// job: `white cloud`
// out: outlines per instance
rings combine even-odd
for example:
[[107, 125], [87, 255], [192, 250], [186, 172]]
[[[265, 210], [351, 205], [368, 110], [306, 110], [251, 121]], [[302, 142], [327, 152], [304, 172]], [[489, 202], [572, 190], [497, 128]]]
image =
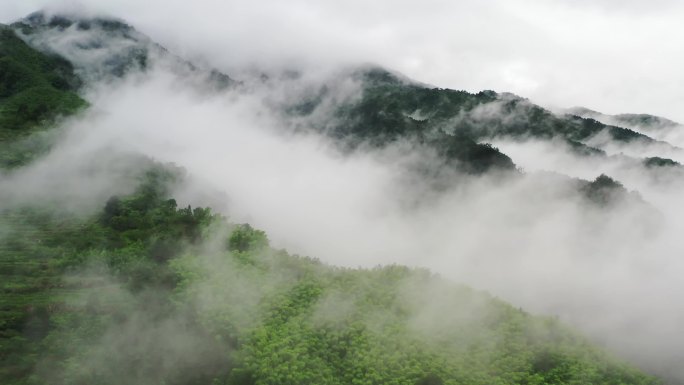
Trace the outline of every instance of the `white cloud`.
[[[99, 198], [109, 191], [104, 173], [93, 180], [78, 178], [93, 171], [78, 169], [104, 148], [145, 153], [161, 161], [177, 162], [206, 187], [228, 194], [231, 206], [219, 206], [238, 220], [246, 220], [267, 230], [277, 245], [343, 265], [366, 265], [396, 262], [425, 266], [494, 293], [533, 310], [555, 312], [634, 355], [645, 345], [664, 353], [640, 359], [672, 362], [682, 357], [680, 327], [684, 312], [680, 303], [682, 262], [680, 185], [654, 184], [639, 168], [619, 159], [600, 165], [578, 162], [572, 155], [532, 143], [506, 149], [527, 169], [540, 168], [591, 178], [603, 170], [622, 175], [629, 187], [641, 188], [665, 214], [665, 231], [639, 209], [628, 206], [607, 217], [569, 199], [566, 181], [536, 174], [508, 184], [481, 178], [464, 183], [433, 202], [406, 210], [405, 185], [396, 185], [405, 175], [388, 160], [389, 154], [358, 154], [347, 159], [330, 150], [328, 142], [318, 137], [289, 137], [276, 134], [281, 123], [264, 109], [262, 95], [197, 98], [192, 92], [183, 92], [170, 74], [157, 74], [149, 79], [89, 96], [94, 106], [85, 119], [71, 123], [70, 134], [47, 159], [13, 177], [18, 189], [27, 185], [48, 195], [62, 187], [67, 200], [70, 188], [91, 185]], [[682, 47], [681, 6], [663, 1], [649, 8], [642, 3], [509, 1], [347, 2], [320, 1], [258, 2], [204, 0], [188, 1], [109, 1], [105, 3], [84, 1], [95, 10], [124, 18], [154, 39], [185, 56], [200, 57], [228, 71], [253, 63], [266, 67], [301, 66], [324, 67], [371, 60], [403, 72], [416, 79], [448, 88], [511, 90], [540, 102], [565, 106], [581, 104], [610, 113], [626, 111], [653, 112], [681, 120]], [[37, 1], [0, 5], [4, 21], [9, 21], [53, 1]], [[62, 170], [58, 178], [46, 178], [54, 168]], [[42, 178], [58, 184], [31, 185]], [[185, 191], [188, 200], [198, 191]]]
[[663, 0], [655, 2], [581, 1], [500, 0], [478, 1], [347, 1], [242, 1], [197, 0], [191, 3], [179, 0], [156, 0], [142, 2], [130, 0], [98, 1], [33, 0], [0, 4], [1, 21], [8, 22], [43, 6], [57, 8], [82, 3], [91, 9], [124, 18], [150, 36], [182, 54], [203, 57], [227, 71], [251, 62], [266, 66], [300, 65], [328, 66], [334, 63], [376, 62], [405, 73], [415, 79], [442, 87], [472, 90], [491, 89], [514, 92], [540, 103], [563, 107], [582, 105], [609, 113], [648, 112], [684, 121], [682, 88], [684, 77], [680, 70], [684, 64], [683, 27], [684, 6], [679, 2]]
[[[530, 311], [558, 315], [644, 366], [669, 365], [683, 358], [677, 320], [684, 318], [678, 295], [684, 288], [680, 279], [682, 246], [678, 240], [684, 225], [681, 220], [681, 183], [652, 180], [642, 167], [622, 158], [606, 162], [580, 161], [555, 144], [501, 144], [527, 170], [543, 169], [591, 178], [604, 171], [618, 176], [631, 188], [640, 188], [664, 215], [663, 219], [639, 205], [618, 206], [612, 211], [595, 210], [579, 202], [569, 179], [552, 175], [532, 174], [511, 181], [453, 175], [454, 187], [441, 194], [430, 193], [426, 180], [407, 174], [403, 164], [422, 160], [430, 170], [436, 167], [424, 154], [400, 148], [342, 156], [322, 137], [288, 135], [280, 118], [265, 107], [264, 98], [292, 92], [290, 84], [273, 82], [271, 89], [238, 95], [200, 96], [169, 73], [158, 72], [145, 79], [134, 77], [120, 86], [107, 86], [105, 92], [88, 95], [94, 106], [83, 118], [70, 122], [66, 136], [48, 157], [14, 176], [10, 187], [38, 192], [37, 198], [54, 196], [81, 204], [91, 195], [103, 202], [105, 193], [122, 184], [119, 169], [81, 167], [111, 162], [101, 154], [144, 153], [161, 162], [173, 162], [185, 168], [194, 183], [176, 194], [180, 204], [209, 203], [239, 222], [246, 221], [267, 231], [275, 246], [343, 266], [370, 266], [393, 263], [424, 266], [447, 277], [488, 291]], [[662, 351], [660, 355], [641, 355], [644, 346]], [[110, 163], [123, 167], [121, 160]]]

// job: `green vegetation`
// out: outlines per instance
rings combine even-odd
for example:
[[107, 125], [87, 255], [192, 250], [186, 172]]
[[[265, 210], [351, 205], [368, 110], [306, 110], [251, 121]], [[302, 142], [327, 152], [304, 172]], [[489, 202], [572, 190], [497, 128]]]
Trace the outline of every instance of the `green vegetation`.
[[[381, 147], [398, 140], [409, 139], [434, 150], [456, 168], [466, 172], [477, 174], [492, 170], [515, 170], [515, 165], [510, 158], [487, 143], [477, 143], [484, 136], [454, 129], [451, 121], [463, 110], [470, 110], [481, 104], [490, 103], [496, 100], [496, 94], [490, 91], [484, 91], [474, 95], [467, 92], [441, 89], [431, 89], [416, 85], [406, 83], [390, 73], [380, 69], [372, 69], [365, 71], [359, 71], [353, 75], [364, 85], [361, 101], [340, 107], [334, 120], [340, 123], [331, 128], [327, 127], [329, 133], [336, 138], [345, 140], [352, 148], [362, 143], [368, 143], [377, 147]], [[311, 100], [293, 110], [302, 113], [313, 110], [316, 100]]]
[[74, 75], [72, 65], [63, 59], [41, 53], [30, 47], [19, 38], [12, 29], [0, 25], [0, 167], [15, 167], [26, 163], [36, 156], [44, 152], [49, 146], [49, 140], [44, 134], [33, 135], [54, 123], [55, 119], [72, 114], [85, 106], [86, 102], [74, 92], [80, 85], [78, 78]]
[[[588, 200], [602, 207], [610, 206], [612, 204], [625, 199], [631, 195], [624, 187], [622, 184], [615, 180], [604, 174], [600, 174], [595, 180], [590, 182], [582, 181], [581, 184], [580, 190]], [[634, 198], [640, 201], [640, 197], [636, 193]]]
[[465, 136], [461, 135], [445, 135], [441, 138], [437, 139], [433, 139], [427, 142], [432, 148], [436, 149], [438, 154], [442, 156], [446, 159], [459, 162], [454, 166], [469, 173], [478, 174], [493, 170], [511, 170], [515, 169], [515, 165], [510, 158], [488, 143], [480, 144]]
[[667, 158], [657, 157], [646, 157], [643, 162], [646, 167], [681, 167], [681, 164], [673, 160]]
[[86, 44], [82, 43], [73, 48], [85, 51], [95, 49], [101, 52], [108, 48], [108, 57], [99, 63], [99, 68], [94, 69], [102, 75], [109, 76], [116, 78], [121, 78], [132, 71], [148, 69], [149, 53], [147, 47], [143, 44], [129, 45], [133, 41], [139, 42], [139, 37], [133, 28], [120, 20], [105, 18], [96, 18], [80, 19], [62, 15], [47, 15], [43, 12], [36, 12], [10, 26], [31, 39], [40, 40], [40, 36], [57, 36], [66, 29], [74, 26], [77, 30], [84, 31], [93, 30], [93, 36], [100, 34], [115, 42], [119, 39], [127, 41], [124, 49], [99, 38], [93, 39]]
[[[659, 382], [603, 352], [553, 318], [535, 317], [490, 296], [445, 280], [425, 270], [394, 266], [360, 269], [338, 268], [272, 248], [265, 233], [246, 224], [235, 224], [205, 208], [179, 207], [167, 188], [179, 175], [168, 167], [153, 166], [142, 175], [138, 189], [131, 195], [110, 197], [96, 214], [84, 217], [52, 207], [36, 205], [0, 209], [0, 383], [10, 385], [59, 384], [211, 384], [216, 385], [317, 384], [653, 384]], [[330, 133], [351, 143], [371, 143], [378, 146], [411, 137], [462, 171], [478, 174], [494, 169], [514, 170], [512, 160], [481, 139], [504, 133], [563, 136], [581, 151], [594, 151], [578, 141], [600, 128], [594, 122], [559, 119], [521, 99], [486, 91], [476, 94], [411, 85], [380, 69], [357, 73], [367, 84], [361, 101], [338, 110], [339, 123]], [[69, 62], [32, 50], [7, 27], [0, 28], [0, 167], [15, 167], [26, 163], [46, 150], [52, 138], [41, 130], [87, 105], [75, 92], [80, 85]], [[583, 185], [588, 198], [602, 202], [623, 187], [606, 176]], [[497, 123], [496, 117], [479, 126], [472, 113], [484, 114], [483, 106], [495, 106], [494, 112], [524, 116]], [[315, 99], [290, 110], [298, 114], [310, 114], [318, 103]], [[63, 18], [52, 18], [49, 28], [67, 28], [74, 22]], [[100, 28], [114, 31], [125, 27], [104, 21]], [[94, 28], [94, 24], [79, 22], [78, 29]], [[211, 73], [226, 85], [227, 76]]]
[[[223, 91], [240, 84], [228, 76], [214, 69], [197, 67], [192, 63], [174, 55], [161, 46], [152, 42], [149, 38], [122, 20], [105, 17], [81, 17], [70, 14], [59, 15], [38, 11], [14, 23], [10, 27], [26, 38], [30, 45], [34, 43], [40, 44], [46, 40], [56, 42], [70, 58], [77, 58], [83, 54], [90, 58], [87, 63], [73, 63], [79, 66], [79, 74], [89, 81], [115, 82], [132, 73], [144, 72], [153, 67], [160, 59], [173, 67], [174, 72], [187, 76], [192, 74], [202, 78], [201, 86], [204, 90]], [[77, 31], [81, 39], [77, 43], [68, 35]]]
[[618, 114], [611, 117], [619, 123], [629, 126], [634, 126], [655, 129], [671, 128], [679, 126], [679, 123], [670, 120], [665, 118], [646, 114]]
[[[516, 165], [505, 155], [485, 143], [493, 138], [504, 137], [521, 140], [530, 139], [560, 139], [566, 142], [571, 150], [580, 156], [605, 156], [602, 150], [588, 146], [583, 142], [603, 132], [615, 141], [650, 143], [654, 140], [630, 129], [607, 125], [595, 120], [572, 115], [559, 116], [524, 99], [511, 94], [499, 94], [493, 91], [484, 91], [474, 94], [468, 92], [448, 89], [432, 88], [406, 80], [380, 68], [365, 68], [354, 72], [352, 76], [362, 87], [361, 97], [341, 106], [336, 112], [332, 124], [326, 123], [321, 129], [336, 138], [344, 140], [346, 145], [353, 149], [363, 143], [381, 147], [396, 141], [408, 139], [435, 149], [449, 161], [455, 160], [454, 165], [464, 171], [477, 174], [493, 169], [514, 170]], [[310, 115], [331, 91], [325, 87], [308, 99], [289, 108], [287, 112], [297, 115]]]
[[[134, 196], [114, 197], [108, 201], [101, 213], [90, 219], [84, 219], [51, 208], [29, 207], [7, 210], [0, 213], [0, 286], [1, 293], [0, 315], [0, 382], [4, 384], [36, 383], [55, 382], [32, 379], [37, 363], [53, 359], [61, 362], [71, 354], [55, 350], [77, 345], [85, 336], [76, 335], [89, 328], [96, 332], [103, 322], [115, 316], [116, 306], [107, 314], [94, 313], [70, 303], [75, 298], [111, 288], [113, 282], [118, 282], [132, 292], [138, 292], [146, 288], [157, 288], [169, 290], [174, 286], [175, 276], [168, 267], [167, 261], [183, 250], [182, 245], [200, 241], [200, 231], [217, 218], [207, 209], [177, 208], [174, 200], [163, 198], [164, 187], [175, 175], [162, 169], [152, 169], [145, 174], [144, 182]], [[94, 273], [98, 269], [107, 269], [107, 279]], [[83, 269], [95, 269], [86, 274]], [[65, 335], [55, 336], [56, 330]]]
[[2, 236], [0, 255], [0, 363], [0, 383], [9, 384], [389, 384], [652, 384], [657, 382], [604, 353], [554, 319], [535, 317], [482, 293], [448, 282], [424, 270], [393, 266], [364, 269], [337, 268], [271, 248], [265, 233], [246, 225], [236, 225], [204, 208], [179, 208], [165, 187], [177, 174], [158, 167], [146, 172], [135, 194], [111, 198], [95, 216], [82, 218], [47, 208], [20, 208], [4, 211], [0, 217]]
[[189, 301], [199, 301], [193, 290], [202, 293], [209, 289], [225, 293], [235, 291], [235, 279], [243, 275], [258, 280], [258, 301], [251, 306], [229, 301], [208, 304], [205, 322], [214, 330], [223, 331], [219, 338], [226, 340], [237, 338], [238, 350], [232, 357], [235, 368], [228, 376], [227, 384], [461, 384], [650, 383], [654, 381], [613, 360], [552, 319], [534, 318], [484, 294], [444, 281], [426, 271], [396, 266], [379, 267], [371, 270], [331, 268], [311, 260], [290, 256], [282, 252], [250, 254], [249, 264], [243, 257], [227, 254], [223, 257], [232, 268], [229, 273], [215, 271], [213, 261], [205, 265], [192, 255], [177, 260], [175, 266], [192, 278], [181, 280], [180, 287], [189, 288]]

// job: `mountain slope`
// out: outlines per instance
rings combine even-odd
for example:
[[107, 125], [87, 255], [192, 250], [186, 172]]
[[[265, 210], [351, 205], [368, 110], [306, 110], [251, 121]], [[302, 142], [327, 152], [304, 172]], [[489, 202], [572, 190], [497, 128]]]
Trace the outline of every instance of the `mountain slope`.
[[659, 132], [680, 128], [682, 125], [666, 118], [647, 114], [621, 114], [613, 115], [605, 114], [582, 107], [575, 107], [567, 110], [567, 113], [582, 117], [589, 118], [599, 121], [605, 124], [614, 125], [628, 128], [636, 131], [649, 133], [657, 136]]
[[0, 322], [2, 329], [0, 380], [5, 384], [53, 383], [144, 384], [156, 383], [177, 384], [364, 384], [369, 383], [450, 384], [526, 383], [531, 384], [655, 384], [655, 380], [611, 357], [553, 319], [534, 317], [489, 296], [444, 280], [425, 271], [392, 266], [369, 270], [336, 268], [270, 248], [265, 234], [246, 225], [230, 224], [207, 209], [178, 208], [174, 200], [168, 199], [165, 186], [175, 178], [174, 173], [157, 166], [146, 173], [136, 194], [112, 198], [95, 217], [83, 220], [34, 207], [4, 212], [0, 220], [20, 232], [5, 235], [17, 240], [0, 249], [3, 280]]
[[[227, 220], [204, 208], [180, 207], [167, 191], [178, 175], [168, 167], [140, 161], [140, 185], [134, 194], [111, 197], [94, 216], [85, 217], [44, 205], [7, 208], [0, 212], [0, 256], [2, 301], [0, 305], [0, 382], [9, 384], [72, 383], [189, 384], [363, 384], [367, 383], [438, 384], [570, 383], [647, 384], [659, 382], [616, 359], [552, 318], [534, 317], [486, 294], [449, 282], [426, 271], [393, 266], [370, 269], [342, 269], [271, 248], [265, 233]], [[515, 96], [486, 91], [477, 94], [427, 87], [378, 68], [362, 68], [347, 75], [362, 87], [358, 98], [335, 104], [330, 119], [307, 121], [335, 91], [333, 85], [321, 85], [311, 98], [297, 98], [282, 109], [289, 120], [302, 118], [316, 130], [327, 133], [348, 149], [384, 148], [406, 140], [416, 145], [410, 149], [431, 151], [450, 169], [477, 176], [493, 171], [508, 176], [520, 176], [512, 159], [485, 141], [502, 136], [566, 140], [579, 154], [601, 156], [602, 152], [584, 142], [604, 132], [615, 142], [651, 142], [650, 137], [580, 117], [558, 116]], [[232, 91], [238, 83], [218, 72], [201, 70], [171, 55], [123, 22], [106, 19], [78, 19], [36, 14], [12, 26], [35, 48], [64, 55], [87, 84], [114, 82], [162, 68], [202, 90]], [[620, 183], [603, 174], [592, 181], [576, 180], [575, 191], [608, 210], [612, 202], [633, 198]], [[30, 71], [17, 71], [19, 79], [30, 78]]]
[[12, 167], [26, 163], [34, 154], [45, 151], [46, 143], [40, 137], [29, 139], [30, 135], [41, 128], [51, 125], [57, 117], [71, 115], [86, 105], [85, 101], [77, 95], [77, 90], [81, 83], [74, 73], [71, 63], [57, 56], [44, 54], [28, 46], [8, 26], [0, 26], [0, 140], [2, 147], [0, 154], [0, 167]]
[[163, 69], [184, 78], [199, 87], [208, 85], [216, 91], [225, 90], [240, 84], [228, 76], [212, 69], [201, 68], [168, 52], [165, 48], [155, 43], [148, 37], [121, 20], [104, 17], [84, 17], [66, 14], [48, 14], [44, 12], [36, 12], [10, 26], [25, 40], [35, 48], [45, 52], [52, 52], [65, 58], [73, 63], [79, 76], [90, 83], [115, 81], [129, 74], [146, 71], [150, 69]]
[[75, 93], [80, 84], [79, 80], [73, 73], [73, 68], [71, 64], [60, 57], [43, 54], [31, 48], [18, 38], [12, 30], [7, 27], [0, 27], [0, 64], [1, 68], [0, 89], [0, 106], [2, 113], [0, 117], [0, 130], [3, 140], [12, 139], [20, 135], [27, 129], [62, 114], [66, 116], [85, 104]]
[[576, 145], [581, 145], [585, 141], [605, 130], [614, 140], [627, 142], [636, 140], [651, 141], [646, 136], [622, 127], [608, 126], [596, 121], [568, 115], [558, 116], [515, 95], [484, 91], [477, 94], [446, 89], [431, 88], [423, 85], [407, 84], [381, 69], [373, 69], [360, 75], [364, 82], [364, 97], [353, 108], [362, 110], [370, 107], [374, 104], [384, 106], [382, 124], [389, 125], [403, 117], [419, 116], [421, 124], [432, 131], [439, 130], [468, 136], [476, 140], [484, 140], [500, 136], [507, 136], [520, 139], [549, 139], [555, 137], [561, 137]]
[[[678, 142], [684, 133], [683, 126], [678, 123], [665, 118], [646, 114], [624, 114], [610, 115], [580, 107], [576, 107], [567, 110], [568, 113], [585, 118], [595, 120], [608, 125], [625, 127], [640, 133], [648, 135], [657, 140], [650, 141], [640, 141], [637, 145], [636, 155], [640, 155], [646, 158], [659, 158], [669, 160], [665, 163], [655, 160], [644, 159], [650, 165], [672, 165], [672, 159], [667, 159], [672, 157], [681, 160], [684, 155], [684, 150], [669, 143], [673, 139]], [[624, 144], [621, 146], [612, 145], [603, 138], [596, 138], [595, 144], [603, 144], [614, 148], [619, 151], [625, 150], [629, 152], [630, 148], [625, 148]]]
[[[460, 162], [461, 168], [467, 172], [480, 173], [492, 169], [514, 170], [515, 166], [512, 160], [492, 146], [485, 146], [487, 142], [504, 138], [520, 141], [533, 140], [562, 140], [579, 156], [604, 156], [606, 149], [615, 144], [651, 146], [666, 145], [631, 129], [604, 124], [596, 120], [569, 114], [559, 115], [533, 104], [527, 100], [510, 94], [485, 91], [475, 94], [469, 92], [435, 88], [409, 80], [381, 68], [370, 66], [351, 70], [326, 83], [299, 102], [285, 108], [290, 114], [299, 118], [309, 116], [318, 119], [319, 110], [329, 110], [331, 102], [339, 106], [330, 113], [330, 118], [317, 125], [317, 129], [343, 141], [345, 145], [354, 148], [364, 143], [380, 147], [408, 138], [444, 154], [436, 144], [452, 141], [451, 150], [446, 152], [447, 158]], [[356, 82], [359, 88], [359, 97], [333, 102], [350, 81]], [[474, 159], [466, 154], [478, 153]]]

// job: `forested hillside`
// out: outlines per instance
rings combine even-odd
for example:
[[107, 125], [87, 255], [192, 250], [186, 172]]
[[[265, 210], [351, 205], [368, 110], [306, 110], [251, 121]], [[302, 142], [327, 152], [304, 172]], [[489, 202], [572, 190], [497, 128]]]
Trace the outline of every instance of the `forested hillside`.
[[[405, 79], [382, 68], [370, 67], [354, 71], [349, 75], [361, 83], [362, 91], [361, 99], [340, 107], [336, 114], [339, 123], [324, 128], [334, 136], [349, 137], [357, 141], [366, 139], [376, 143], [383, 143], [407, 136], [419, 136], [424, 140], [440, 141], [451, 136], [477, 141], [490, 140], [497, 137], [510, 137], [522, 140], [562, 138], [579, 153], [589, 155], [601, 154], [603, 150], [583, 144], [586, 140], [604, 131], [613, 140], [621, 142], [639, 141], [649, 143], [654, 140], [647, 136], [626, 128], [607, 125], [593, 119], [570, 114], [560, 116], [515, 95], [490, 91], [484, 91], [474, 94], [464, 91], [435, 88]], [[335, 92], [325, 87], [319, 93], [292, 109], [295, 113], [306, 114], [313, 113], [327, 95]], [[487, 170], [489, 161], [504, 168], [512, 166], [502, 156], [491, 153], [473, 162], [477, 170]]]
[[[14, 167], [24, 164], [38, 154], [44, 152], [47, 146], [46, 139], [40, 135], [31, 136], [42, 126], [52, 124], [56, 118], [74, 113], [86, 103], [76, 93], [81, 81], [74, 75], [71, 63], [59, 57], [39, 52], [25, 44], [10, 27], [0, 25], [0, 141], [0, 167]], [[12, 146], [7, 145], [12, 142]]]
[[533, 317], [490, 296], [449, 282], [427, 271], [397, 266], [378, 267], [372, 270], [335, 268], [312, 259], [269, 248], [267, 235], [246, 225], [235, 225], [203, 208], [180, 208], [165, 194], [165, 184], [174, 180], [174, 173], [158, 167], [143, 173], [139, 190], [131, 196], [113, 197], [93, 219], [80, 219], [50, 208], [30, 207], [2, 212], [2, 227], [12, 229], [3, 235], [2, 261], [2, 343], [0, 377], [4, 384], [121, 384], [217, 384], [490, 384], [494, 383], [561, 384], [650, 384], [656, 381], [619, 362], [552, 318]]
[[[175, 186], [185, 182], [182, 167], [145, 158], [128, 171], [137, 184], [133, 193], [112, 196], [99, 204], [96, 213], [76, 212], [48, 201], [0, 204], [0, 383], [9, 385], [58, 384], [256, 384], [426, 384], [657, 384], [661, 381], [621, 360], [554, 317], [534, 315], [483, 292], [453, 282], [426, 269], [384, 264], [371, 269], [338, 267], [272, 247], [265, 232], [215, 213], [211, 208], [179, 205], [172, 195]], [[486, 141], [501, 135], [545, 138], [560, 137], [586, 155], [603, 153], [581, 141], [605, 130], [617, 141], [652, 141], [647, 135], [574, 116], [557, 116], [520, 98], [487, 90], [476, 94], [412, 84], [382, 69], [362, 69], [350, 75], [361, 84], [360, 98], [336, 106], [329, 120], [306, 127], [328, 134], [345, 150], [386, 147], [405, 140], [432, 152], [449, 170], [474, 178], [491, 172], [515, 178], [522, 175], [511, 159]], [[148, 42], [124, 23], [98, 19], [90, 22], [34, 16], [0, 32], [0, 175], [18, 175], [48, 151], [61, 117], [77, 117], [89, 105], [78, 93], [89, 68], [24, 43], [31, 35], [105, 30], [112, 39], [129, 39], [130, 46], [105, 68], [107, 81], [153, 67], [165, 51], [160, 48], [152, 55], [138, 49]], [[575, 179], [571, 193], [610, 211], [612, 202], [630, 199], [644, 203], [611, 177], [602, 174], [592, 181]], [[331, 88], [321, 87], [315, 98], [295, 100], [280, 111], [284, 119], [306, 118], [318, 108]], [[240, 84], [222, 73], [202, 71], [204, 91], [223, 92]], [[184, 62], [185, 76], [197, 69]]]

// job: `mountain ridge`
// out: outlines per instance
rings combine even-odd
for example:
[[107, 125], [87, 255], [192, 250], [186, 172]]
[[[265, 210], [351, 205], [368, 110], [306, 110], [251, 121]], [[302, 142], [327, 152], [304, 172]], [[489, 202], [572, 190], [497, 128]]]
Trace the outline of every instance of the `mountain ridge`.
[[[535, 317], [487, 295], [443, 282], [423, 270], [392, 266], [369, 269], [342, 269], [272, 248], [265, 233], [246, 224], [233, 223], [204, 207], [179, 207], [168, 187], [183, 172], [153, 162], [143, 162], [138, 188], [133, 194], [112, 196], [92, 218], [73, 218], [50, 207], [24, 207], [0, 212], [8, 228], [26, 231], [0, 235], [13, 241], [0, 251], [3, 278], [2, 337], [11, 342], [3, 345], [0, 356], [7, 359], [0, 372], [12, 384], [34, 384], [48, 379], [57, 383], [179, 383], [267, 384], [338, 383], [486, 384], [495, 383], [559, 384], [564, 383], [659, 383], [617, 359], [549, 317]], [[487, 174], [515, 178], [522, 174], [510, 157], [486, 141], [501, 137], [546, 139], [560, 138], [586, 157], [607, 155], [584, 141], [605, 132], [611, 141], [630, 143], [653, 140], [632, 130], [580, 117], [558, 116], [515, 95], [485, 90], [477, 94], [428, 86], [377, 67], [365, 67], [349, 76], [361, 85], [362, 93], [322, 114], [333, 119], [305, 127], [336, 139], [349, 151], [384, 148], [405, 140], [428, 152], [433, 151], [449, 171], [447, 179], [461, 173], [472, 179]], [[591, 180], [576, 179], [575, 191], [606, 212], [616, 202], [641, 200], [608, 175], [600, 174]], [[116, 54], [104, 73], [88, 74], [88, 66], [81, 66], [84, 81], [115, 81], [138, 72], [145, 73], [155, 58], [132, 45]], [[319, 111], [327, 97], [336, 94], [334, 81], [316, 87], [311, 98], [296, 99], [277, 111], [293, 125]], [[62, 17], [47, 19], [35, 15], [24, 37], [40, 48], [40, 36], [74, 32], [81, 22]], [[224, 74], [203, 71], [195, 85], [221, 92], [239, 89], [240, 82]], [[128, 24], [103, 22], [80, 31], [112, 30], [117, 39], [133, 33]], [[668, 158], [643, 158], [660, 171], [674, 165]], [[109, 49], [85, 37], [79, 50]], [[181, 66], [178, 76], [192, 74], [196, 69], [170, 59]], [[442, 300], [432, 303], [419, 294], [426, 292]], [[468, 311], [448, 313], [461, 307], [479, 314], [474, 318]], [[175, 332], [181, 339], [160, 343]], [[165, 354], [181, 366], [169, 365]], [[20, 21], [13, 30], [24, 29]]]
[[[355, 68], [343, 75], [361, 84], [362, 98], [355, 102], [343, 102], [336, 106], [329, 119], [334, 124], [313, 128], [330, 136], [344, 148], [352, 151], [360, 146], [385, 147], [400, 139], [414, 141], [443, 160], [447, 168], [476, 175], [491, 171], [516, 173], [517, 168], [512, 159], [487, 142], [502, 136], [509, 136], [517, 139], [562, 137], [575, 153], [589, 156], [602, 154], [603, 150], [586, 145], [583, 141], [606, 131], [613, 139], [625, 142], [638, 141], [652, 141], [648, 137], [627, 129], [605, 125], [595, 120], [578, 117], [560, 118], [516, 95], [488, 90], [473, 94], [464, 91], [436, 88], [413, 80], [375, 65], [366, 65]], [[35, 48], [69, 57], [88, 83], [100, 81], [111, 82], [131, 72], [146, 71], [148, 65], [159, 65], [170, 70], [181, 78], [192, 77], [191, 85], [195, 87], [210, 88], [216, 93], [245, 85], [216, 70], [200, 70], [192, 64], [174, 55], [121, 20], [98, 17], [82, 19], [72, 16], [37, 12], [11, 25], [12, 29]], [[323, 83], [314, 98], [303, 97], [306, 101], [280, 107], [284, 109], [284, 117], [306, 118], [318, 108], [327, 94], [336, 92], [334, 83]], [[649, 168], [677, 164], [664, 157], [649, 157], [642, 160]], [[91, 49], [110, 51], [111, 46], [121, 46], [111, 53], [100, 55], [95, 64], [88, 62]], [[621, 184], [615, 184], [615, 189], [625, 189]], [[616, 196], [627, 196], [626, 190]]]

